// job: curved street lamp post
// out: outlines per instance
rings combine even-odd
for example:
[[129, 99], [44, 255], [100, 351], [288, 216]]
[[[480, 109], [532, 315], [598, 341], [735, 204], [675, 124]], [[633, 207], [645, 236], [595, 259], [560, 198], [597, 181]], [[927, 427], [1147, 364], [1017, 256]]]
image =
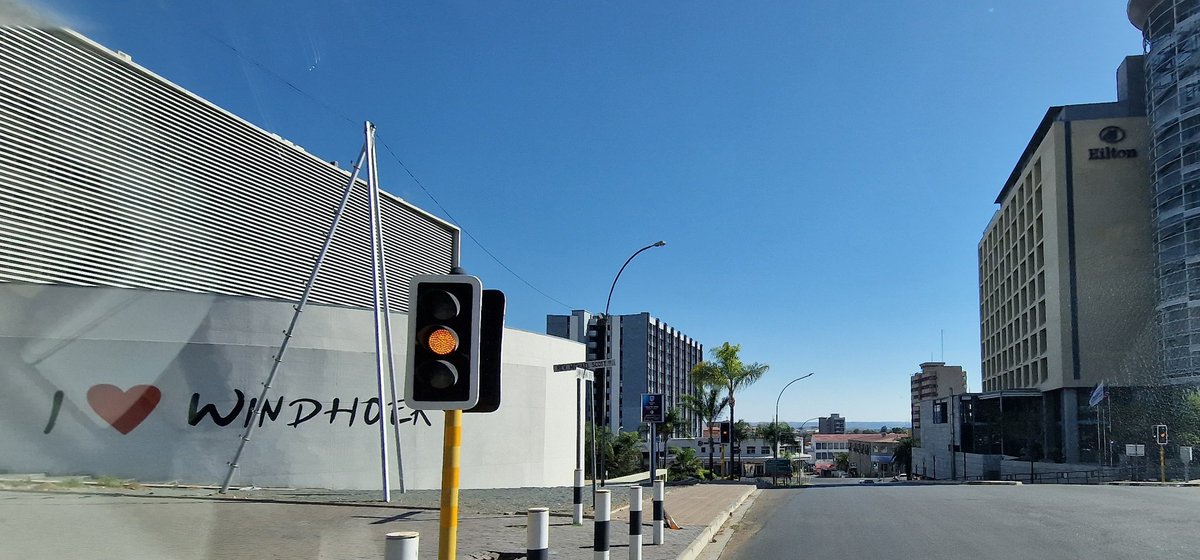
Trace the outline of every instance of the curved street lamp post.
[[[775, 424], [774, 428], [777, 432], [778, 428], [779, 418], [779, 405], [782, 395], [786, 389], [796, 382], [807, 378], [814, 375], [815, 371], [794, 379], [784, 386], [778, 395], [775, 409], [774, 424]], [[773, 450], [773, 458], [778, 458], [779, 444], [779, 434], [777, 433], [776, 434]]]
[[[600, 402], [599, 411], [593, 413], [593, 455], [596, 456], [595, 444], [597, 437], [597, 415], [602, 422], [606, 418], [609, 368], [605, 367], [603, 374], [599, 375], [600, 381]], [[609, 311], [612, 297], [616, 284], [624, 270], [633, 259], [646, 250], [657, 247], [665, 246], [666, 242], [661, 240], [641, 248], [630, 256], [619, 270], [613, 281], [609, 292], [603, 317], [605, 324], [605, 337], [608, 336]], [[600, 454], [598, 472], [593, 473], [593, 494], [596, 490], [596, 475], [600, 477], [600, 485], [604, 487], [606, 480], [606, 463], [604, 455]], [[608, 346], [605, 341], [600, 341], [605, 350], [605, 359], [611, 359], [608, 350]], [[654, 464], [653, 459], [651, 463], [652, 475]]]

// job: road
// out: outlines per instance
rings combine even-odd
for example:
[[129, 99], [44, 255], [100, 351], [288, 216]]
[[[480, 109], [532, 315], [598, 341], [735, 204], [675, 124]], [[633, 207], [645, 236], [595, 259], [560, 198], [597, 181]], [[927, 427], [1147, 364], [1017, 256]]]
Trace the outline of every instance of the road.
[[1041, 485], [1001, 486], [892, 484], [863, 485], [844, 481], [797, 489], [764, 490], [738, 526], [721, 560], [760, 560], [768, 558], [873, 558], [969, 560], [1016, 559], [1091, 560], [1111, 558], [1190, 559], [1200, 558], [1200, 488]]

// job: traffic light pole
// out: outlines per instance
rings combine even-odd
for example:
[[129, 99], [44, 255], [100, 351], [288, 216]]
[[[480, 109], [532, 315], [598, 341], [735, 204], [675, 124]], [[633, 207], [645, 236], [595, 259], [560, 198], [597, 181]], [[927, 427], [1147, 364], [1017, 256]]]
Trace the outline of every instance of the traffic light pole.
[[457, 527], [459, 500], [459, 486], [462, 410], [445, 410], [445, 417], [442, 480], [440, 511], [438, 560], [455, 560], [456, 556]]
[[[257, 401], [260, 406], [265, 406], [268, 392], [277, 373], [303, 310], [307, 303], [314, 285], [336, 233], [341, 219], [344, 213], [368, 151], [364, 144], [345, 190], [333, 217], [328, 233], [316, 259], [299, 302], [294, 307], [294, 312], [288, 327], [284, 332], [284, 337], [261, 392]], [[252, 419], [247, 425], [227, 471], [219, 493], [227, 493], [243, 452], [257, 423], [252, 420], [255, 411], [251, 410]]]
[[1160, 444], [1160, 482], [1166, 483], [1165, 470], [1165, 444]]

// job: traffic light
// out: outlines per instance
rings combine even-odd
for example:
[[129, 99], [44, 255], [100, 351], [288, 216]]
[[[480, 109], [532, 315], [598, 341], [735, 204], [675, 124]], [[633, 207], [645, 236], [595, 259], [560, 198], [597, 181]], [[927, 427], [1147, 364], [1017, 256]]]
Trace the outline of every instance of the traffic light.
[[1166, 445], [1168, 442], [1168, 426], [1164, 424], [1154, 425], [1154, 434], [1156, 441], [1159, 445]]
[[727, 421], [720, 422], [720, 443], [731, 443], [731, 423]]
[[488, 289], [482, 292], [481, 322], [479, 342], [480, 352], [479, 379], [479, 398], [477, 404], [472, 408], [464, 410], [464, 413], [481, 413], [494, 412], [499, 408], [501, 397], [501, 379], [502, 341], [506, 300], [504, 293], [500, 290]]
[[466, 275], [417, 275], [412, 278], [409, 289], [409, 319], [407, 369], [405, 385], [405, 404], [410, 408], [420, 410], [443, 410], [470, 409], [479, 402], [480, 343], [482, 286], [478, 278]]

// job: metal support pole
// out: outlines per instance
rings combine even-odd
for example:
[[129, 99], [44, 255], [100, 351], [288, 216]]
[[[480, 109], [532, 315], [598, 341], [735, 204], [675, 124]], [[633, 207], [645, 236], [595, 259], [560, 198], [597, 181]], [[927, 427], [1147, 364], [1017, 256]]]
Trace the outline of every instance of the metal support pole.
[[656, 545], [660, 545], [664, 543], [665, 493], [665, 482], [660, 480], [653, 480], [653, 499], [652, 503], [653, 509], [652, 544]]
[[596, 499], [598, 472], [598, 446], [599, 432], [596, 417], [597, 413], [595, 403], [595, 381], [593, 380], [588, 382], [588, 405], [591, 411], [592, 423], [591, 421], [592, 433], [591, 478], [593, 494], [592, 500], [593, 508], [596, 509]]
[[445, 410], [445, 417], [441, 501], [440, 506], [439, 543], [438, 560], [455, 560], [456, 556], [459, 486], [462, 410]]
[[386, 538], [384, 560], [418, 560], [419, 538], [419, 532], [394, 532], [386, 534]]
[[610, 538], [610, 519], [611, 513], [610, 509], [611, 501], [610, 491], [606, 489], [597, 490], [595, 495], [596, 503], [594, 514], [594, 560], [609, 560]]
[[401, 440], [399, 424], [395, 422], [399, 400], [397, 396], [393, 343], [390, 315], [385, 240], [382, 229], [382, 209], [379, 196], [380, 190], [375, 146], [374, 125], [369, 124], [368, 132], [370, 139], [368, 152], [369, 164], [368, 185], [373, 202], [372, 231], [378, 247], [379, 285], [382, 296], [383, 333], [387, 360], [387, 376], [389, 381], [391, 413], [387, 414], [388, 407], [384, 405], [382, 395], [380, 395], [380, 417], [382, 426], [385, 415], [391, 420], [397, 458], [398, 480], [400, 492], [405, 493]]
[[[381, 318], [380, 267], [378, 238], [376, 232], [378, 221], [379, 208], [377, 192], [371, 185], [368, 190], [368, 201], [371, 235], [370, 241], [372, 270], [371, 276], [373, 287], [372, 293], [377, 377], [377, 392], [380, 405], [379, 438], [383, 501], [390, 502], [390, 482], [388, 460], [387, 414], [385, 401], [384, 360], [383, 338]], [[373, 155], [375, 151], [374, 124], [365, 122], [365, 133], [367, 148], [371, 166], [368, 177], [371, 184], [376, 171]]]
[[[364, 144], [338, 206], [335, 212], [328, 232], [311, 271], [300, 300], [294, 307], [294, 313], [287, 329], [283, 332], [284, 336], [278, 352], [274, 357], [274, 362], [257, 400], [260, 406], [265, 406], [267, 394], [278, 371], [302, 312], [307, 303], [314, 285], [336, 233], [338, 226], [347, 206], [355, 183], [367, 154], [367, 146]], [[251, 421], [247, 426], [233, 457], [219, 493], [223, 494], [227, 492], [235, 471], [239, 465], [240, 458], [258, 422]]]
[[630, 486], [629, 505], [629, 560], [641, 560], [642, 556], [642, 489], [640, 485]]
[[549, 509], [544, 507], [527, 509], [527, 560], [549, 560]]
[[649, 440], [649, 472], [651, 481], [657, 480], [657, 443], [656, 424], [652, 422], [649, 425], [650, 429]]

